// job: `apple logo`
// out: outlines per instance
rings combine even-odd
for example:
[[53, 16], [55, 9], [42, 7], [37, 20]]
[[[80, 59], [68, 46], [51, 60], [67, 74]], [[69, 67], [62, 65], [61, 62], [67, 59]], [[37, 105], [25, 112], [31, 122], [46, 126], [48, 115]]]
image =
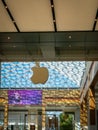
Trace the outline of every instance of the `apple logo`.
[[35, 66], [31, 68], [33, 72], [33, 74], [31, 78], [31, 81], [35, 84], [41, 83], [44, 84], [48, 79], [48, 75], [49, 77], [48, 73], [48, 69], [45, 67], [40, 67], [39, 63], [37, 62], [36, 61], [36, 66]]

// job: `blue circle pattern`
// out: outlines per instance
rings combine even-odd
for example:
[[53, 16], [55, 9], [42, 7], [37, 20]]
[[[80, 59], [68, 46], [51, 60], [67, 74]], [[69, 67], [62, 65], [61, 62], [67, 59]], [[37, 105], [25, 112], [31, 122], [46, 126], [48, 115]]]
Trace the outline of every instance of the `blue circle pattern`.
[[74, 61], [67, 62], [63, 61], [65, 62], [58, 61], [60, 62], [40, 62], [40, 66], [48, 68], [49, 73], [49, 77], [46, 83], [44, 84], [34, 84], [30, 79], [33, 74], [33, 71], [30, 69], [35, 66], [35, 62], [1, 62], [1, 88], [20, 88], [18, 89], [25, 88], [50, 88], [54, 89], [72, 88], [79, 88], [80, 86], [81, 79], [85, 70], [85, 62], [83, 61], [78, 61], [72, 62]]

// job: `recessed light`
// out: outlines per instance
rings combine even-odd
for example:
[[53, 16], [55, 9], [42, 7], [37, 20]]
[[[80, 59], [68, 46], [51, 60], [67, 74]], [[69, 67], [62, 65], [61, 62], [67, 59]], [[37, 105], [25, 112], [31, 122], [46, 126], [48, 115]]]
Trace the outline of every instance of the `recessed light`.
[[69, 39], [73, 38], [71, 37], [73, 36], [69, 35]]
[[57, 21], [53, 20], [54, 23]]
[[13, 48], [17, 47], [15, 46], [14, 44]]
[[69, 47], [71, 47], [71, 44], [69, 44]]
[[8, 40], [12, 38], [8, 36], [7, 38]]

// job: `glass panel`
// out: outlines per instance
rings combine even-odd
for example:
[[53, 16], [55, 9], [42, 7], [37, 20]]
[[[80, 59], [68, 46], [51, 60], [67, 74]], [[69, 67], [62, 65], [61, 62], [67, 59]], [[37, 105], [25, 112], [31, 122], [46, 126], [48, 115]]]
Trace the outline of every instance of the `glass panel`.
[[[35, 88], [53, 88], [79, 88], [82, 77], [85, 70], [85, 62], [83, 61], [78, 61], [72, 62], [74, 61], [66, 62], [62, 61], [64, 62], [58, 61], [60, 62], [40, 62], [40, 67], [46, 67], [48, 69], [49, 75], [48, 79], [45, 84], [37, 83], [39, 84], [34, 84], [31, 80], [31, 78], [34, 72], [33, 72], [31, 68], [37, 65], [36, 64], [35, 62], [1, 62], [1, 88]], [[40, 75], [40, 73], [39, 72], [39, 76], [42, 76], [44, 75]]]

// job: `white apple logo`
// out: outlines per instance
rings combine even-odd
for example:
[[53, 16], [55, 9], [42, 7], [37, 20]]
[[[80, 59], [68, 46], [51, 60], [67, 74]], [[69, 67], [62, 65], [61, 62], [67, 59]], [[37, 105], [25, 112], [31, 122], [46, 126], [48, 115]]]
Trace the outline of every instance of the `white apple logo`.
[[48, 79], [48, 75], [49, 77], [48, 73], [48, 69], [45, 67], [40, 67], [39, 63], [37, 61], [36, 66], [32, 67], [33, 74], [31, 78], [31, 81], [35, 84], [41, 83], [44, 84]]

